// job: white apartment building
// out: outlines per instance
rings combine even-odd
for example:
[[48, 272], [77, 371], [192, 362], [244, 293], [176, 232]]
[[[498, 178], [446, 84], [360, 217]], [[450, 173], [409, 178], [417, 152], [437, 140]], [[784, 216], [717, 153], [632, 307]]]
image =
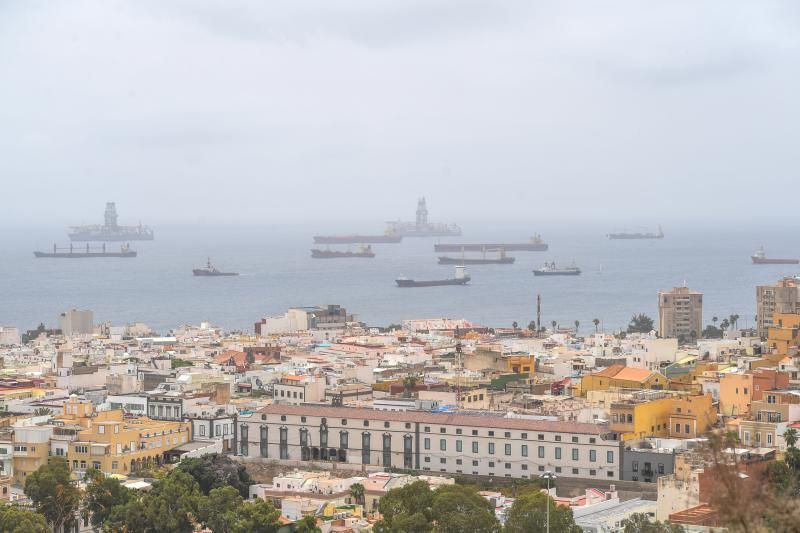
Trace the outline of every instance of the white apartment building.
[[4, 346], [19, 345], [21, 341], [20, 335], [19, 331], [17, 327], [0, 325], [0, 346]]
[[299, 404], [313, 402], [321, 402], [324, 398], [326, 385], [324, 379], [310, 376], [304, 376], [286, 375], [281, 378], [281, 380], [273, 385], [273, 401], [276, 403]]
[[63, 335], [68, 337], [74, 335], [88, 335], [93, 333], [94, 326], [93, 319], [93, 312], [90, 310], [71, 309], [61, 314], [59, 322]]
[[606, 425], [567, 422], [504, 418], [499, 416], [377, 410], [361, 408], [274, 404], [265, 407], [248, 417], [239, 417], [240, 454], [247, 457], [286, 461], [300, 465], [306, 462], [328, 461], [360, 467], [375, 466], [449, 473], [522, 478], [537, 477], [541, 472], [552, 471], [563, 477], [607, 479], [619, 479], [620, 459], [620, 443]]

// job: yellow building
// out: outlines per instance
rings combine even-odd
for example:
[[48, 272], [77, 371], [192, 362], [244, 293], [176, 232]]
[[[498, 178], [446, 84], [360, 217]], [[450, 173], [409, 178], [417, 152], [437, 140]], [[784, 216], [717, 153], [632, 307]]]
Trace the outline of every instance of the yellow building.
[[767, 339], [767, 344], [771, 354], [766, 354], [765, 358], [779, 360], [788, 355], [791, 347], [797, 347], [800, 343], [800, 314], [788, 313], [774, 313], [772, 323], [773, 325], [768, 328]]
[[613, 365], [601, 371], [582, 377], [580, 393], [585, 396], [591, 390], [605, 390], [616, 388], [642, 390], [640, 389], [661, 390], [667, 389], [670, 381], [661, 373], [638, 368], [626, 367], [622, 365]]
[[673, 398], [673, 407], [670, 415], [669, 432], [670, 438], [693, 438], [702, 437], [710, 431], [717, 420], [718, 414], [711, 394], [703, 394], [699, 395], [693, 395], [677, 396]]
[[673, 398], [665, 392], [641, 391], [633, 394], [631, 398], [612, 403], [610, 407], [610, 414], [611, 418], [610, 429], [620, 434], [620, 439], [625, 441], [647, 437], [666, 437], [669, 432], [669, 423], [673, 405]]

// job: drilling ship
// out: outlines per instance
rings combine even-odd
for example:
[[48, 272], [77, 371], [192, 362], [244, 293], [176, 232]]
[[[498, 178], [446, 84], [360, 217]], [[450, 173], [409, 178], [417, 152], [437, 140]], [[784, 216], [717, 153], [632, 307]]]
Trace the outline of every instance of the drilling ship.
[[418, 200], [415, 222], [391, 221], [387, 223], [387, 234], [398, 235], [402, 237], [425, 237], [448, 236], [459, 236], [463, 233], [458, 225], [454, 224], [433, 223], [428, 221], [428, 212], [426, 204], [426, 199], [423, 197]]
[[104, 225], [93, 225], [75, 226], [71, 227], [68, 235], [71, 241], [123, 241], [154, 240], [153, 230], [146, 226], [140, 224], [137, 226], [120, 226], [117, 222], [117, 214], [114, 202], [107, 202], [104, 215]]

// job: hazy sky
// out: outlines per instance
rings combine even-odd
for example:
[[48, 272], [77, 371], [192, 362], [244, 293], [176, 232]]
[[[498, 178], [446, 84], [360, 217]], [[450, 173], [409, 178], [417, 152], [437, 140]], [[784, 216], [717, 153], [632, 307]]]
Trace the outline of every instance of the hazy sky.
[[800, 156], [800, 2], [789, 1], [619, 1], [437, 0], [69, 1], [0, 0], [0, 227], [41, 222], [59, 224], [100, 221], [105, 200], [116, 200], [123, 222], [170, 222], [340, 218], [372, 220], [412, 217], [417, 195], [427, 195], [433, 219], [445, 222], [494, 216], [533, 222], [542, 218], [605, 218], [651, 224], [681, 217], [733, 220], [778, 216], [794, 220], [794, 201], [780, 209], [780, 192], [795, 194]]

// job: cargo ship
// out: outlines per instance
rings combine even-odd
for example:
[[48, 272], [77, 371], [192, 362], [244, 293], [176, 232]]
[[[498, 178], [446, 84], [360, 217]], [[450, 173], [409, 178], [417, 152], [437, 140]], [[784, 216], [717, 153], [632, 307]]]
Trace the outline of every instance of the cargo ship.
[[541, 268], [533, 270], [534, 276], [575, 276], [581, 274], [581, 270], [573, 264], [567, 267], [557, 267], [553, 261], [549, 263], [545, 263]]
[[374, 258], [376, 254], [372, 251], [371, 246], [367, 245], [368, 246], [362, 246], [359, 251], [355, 252], [351, 251], [328, 250], [312, 249], [312, 258]]
[[426, 199], [423, 197], [418, 200], [415, 222], [391, 221], [387, 223], [387, 233], [398, 235], [402, 237], [425, 237], [448, 236], [459, 236], [463, 233], [458, 225], [454, 224], [433, 223], [428, 221], [428, 212], [426, 204]]
[[464, 266], [456, 266], [455, 276], [454, 278], [439, 280], [428, 280], [420, 281], [406, 278], [405, 276], [401, 276], [395, 280], [398, 287], [402, 288], [425, 287], [459, 285], [466, 285], [471, 279], [471, 278], [466, 271]]
[[313, 237], [314, 244], [374, 244], [399, 243], [403, 240], [400, 235], [388, 233], [381, 235], [361, 235], [357, 234], [347, 235], [317, 235]]
[[753, 264], [800, 264], [800, 259], [793, 259], [767, 258], [764, 250], [761, 246], [751, 257]]
[[87, 243], [85, 247], [81, 246], [76, 248], [71, 244], [67, 247], [59, 248], [54, 244], [51, 252], [34, 251], [35, 258], [101, 258], [105, 257], [122, 258], [133, 258], [137, 256], [137, 252], [130, 249], [129, 245], [122, 245], [119, 251], [107, 251], [105, 244], [97, 248], [93, 248]]
[[442, 256], [438, 257], [438, 264], [465, 265], [475, 265], [498, 264], [512, 264], [516, 261], [514, 257], [505, 256], [505, 249], [500, 249], [500, 253], [498, 257], [494, 258], [487, 258], [485, 252], [481, 258], [467, 258], [462, 256], [461, 258]]
[[220, 271], [210, 263], [210, 258], [208, 258], [206, 268], [201, 268], [193, 269], [193, 276], [205, 277], [228, 276], [238, 276], [238, 273], [228, 272], [224, 272]]
[[70, 227], [70, 231], [68, 235], [71, 241], [121, 241], [154, 240], [153, 230], [146, 226], [140, 224], [137, 226], [120, 226], [117, 222], [117, 214], [114, 202], [107, 202], [104, 217], [104, 225], [94, 225], [76, 226]]
[[434, 251], [439, 252], [474, 252], [472, 251], [482, 252], [499, 250], [512, 251], [546, 251], [550, 248], [543, 240], [540, 234], [535, 234], [528, 242], [508, 243], [439, 243], [434, 245]]
[[663, 230], [659, 224], [657, 233], [642, 232], [630, 233], [625, 232], [611, 233], [607, 235], [608, 239], [615, 240], [625, 240], [648, 239], [663, 239], [664, 235]]

